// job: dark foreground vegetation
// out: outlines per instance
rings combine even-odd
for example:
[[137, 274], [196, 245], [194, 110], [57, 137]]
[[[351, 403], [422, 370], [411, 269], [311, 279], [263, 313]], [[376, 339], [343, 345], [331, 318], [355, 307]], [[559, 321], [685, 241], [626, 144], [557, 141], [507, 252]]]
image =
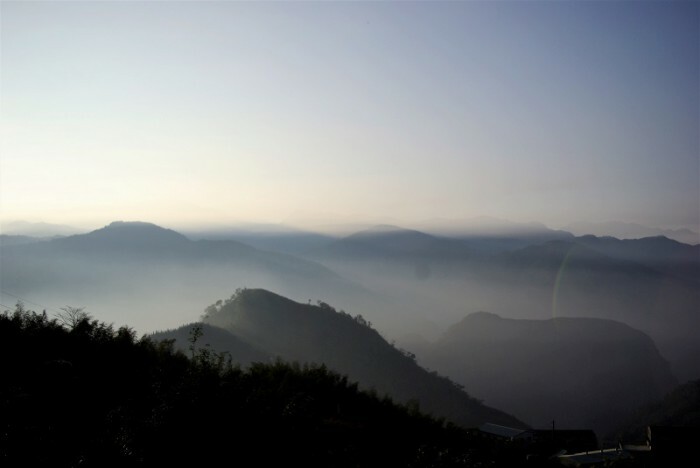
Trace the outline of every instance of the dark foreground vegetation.
[[92, 319], [80, 310], [69, 310], [56, 320], [18, 305], [15, 311], [0, 314], [0, 466], [218, 466], [223, 463], [239, 466], [432, 466], [513, 466], [507, 452], [478, 441], [467, 431], [421, 414], [414, 407], [398, 405], [371, 392], [358, 391], [357, 385], [321, 366], [304, 366], [282, 363], [254, 364], [245, 370], [232, 365], [227, 356], [196, 347], [197, 332], [193, 333], [191, 354], [175, 351], [171, 341], [156, 342], [144, 337], [138, 340], [131, 328], [115, 328]]
[[[619, 439], [641, 443], [646, 435], [648, 426], [694, 428], [695, 436], [700, 436], [700, 380], [693, 380], [677, 387], [666, 395], [663, 399], [639, 408], [617, 432], [614, 436]], [[693, 444], [697, 443], [697, 439]]]

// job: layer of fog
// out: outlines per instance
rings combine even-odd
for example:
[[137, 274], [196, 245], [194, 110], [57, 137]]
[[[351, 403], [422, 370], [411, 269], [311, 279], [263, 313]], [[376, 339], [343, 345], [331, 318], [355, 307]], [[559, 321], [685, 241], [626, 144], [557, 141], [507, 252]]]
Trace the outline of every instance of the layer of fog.
[[[548, 230], [496, 236], [436, 236], [384, 226], [343, 238], [288, 230], [265, 232], [248, 231], [208, 233], [221, 241], [194, 241], [151, 225], [111, 226], [134, 229], [122, 238], [118, 231], [34, 243], [3, 244], [0, 271], [0, 305], [10, 306], [22, 298], [28, 308], [57, 314], [62, 306], [82, 307], [99, 321], [133, 327], [139, 334], [174, 328], [198, 320], [206, 307], [231, 295], [238, 287], [264, 288], [301, 303], [323, 301], [352, 315], [361, 315], [388, 340], [417, 355], [418, 362], [449, 375], [462, 361], [458, 355], [452, 361], [430, 355], [431, 346], [439, 344], [449, 328], [474, 312], [485, 311], [514, 319], [547, 319], [561, 317], [610, 318], [649, 335], [679, 382], [700, 376], [700, 346], [694, 333], [700, 325], [700, 295], [697, 250], [662, 239], [650, 240], [639, 250], [638, 245], [591, 238], [575, 238], [569, 233]], [[538, 425], [544, 418], [522, 411], [522, 395], [512, 396], [474, 383], [473, 376], [451, 375], [474, 396]], [[560, 414], [574, 400], [588, 397], [561, 391]], [[663, 385], [629, 397], [631, 401], [658, 394]], [[571, 362], [584, 375], [596, 375], [587, 362]], [[503, 353], [517, 355], [517, 345], [503, 344]], [[639, 355], [641, 369], [649, 357]], [[636, 357], [623, 365], [629, 370]]]

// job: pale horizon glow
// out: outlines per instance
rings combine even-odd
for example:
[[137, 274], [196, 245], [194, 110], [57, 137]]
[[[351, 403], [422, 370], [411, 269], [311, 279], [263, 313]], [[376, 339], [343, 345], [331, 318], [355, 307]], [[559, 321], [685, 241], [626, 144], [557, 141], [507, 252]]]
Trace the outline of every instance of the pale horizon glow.
[[312, 226], [323, 222], [411, 224], [434, 219], [463, 220], [485, 215], [520, 222], [541, 222], [556, 228], [578, 221], [623, 221], [656, 227], [700, 229], [700, 4], [694, 2], [301, 2], [277, 3], [215, 2], [1, 2], [0, 7], [0, 220], [41, 221], [95, 228], [115, 220], [142, 220], [173, 227], [251, 222]]

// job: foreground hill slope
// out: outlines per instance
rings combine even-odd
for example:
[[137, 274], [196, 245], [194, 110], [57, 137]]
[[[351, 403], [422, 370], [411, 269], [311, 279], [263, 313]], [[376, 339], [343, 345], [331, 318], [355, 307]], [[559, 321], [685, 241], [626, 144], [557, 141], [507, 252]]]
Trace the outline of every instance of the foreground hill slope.
[[321, 363], [357, 382], [364, 388], [374, 389], [381, 394], [386, 393], [396, 401], [418, 403], [422, 410], [434, 415], [448, 418], [460, 424], [468, 427], [490, 422], [524, 428], [523, 423], [505, 413], [483, 405], [471, 397], [452, 382], [418, 366], [410, 353], [397, 349], [389, 343], [360, 316], [354, 318], [323, 303], [317, 305], [301, 304], [265, 290], [248, 289], [240, 291], [229, 300], [209, 308], [204, 322], [230, 330], [236, 336], [273, 356], [278, 356], [289, 361]]
[[199, 352], [190, 359], [172, 349], [171, 343], [136, 338], [129, 328], [114, 329], [82, 314], [73, 315], [69, 326], [19, 307], [15, 312], [0, 314], [0, 356], [13, 358], [0, 360], [0, 459], [3, 467], [47, 466], [60, 467], [103, 467], [220, 466], [222, 459], [235, 466], [356, 467], [513, 466], [509, 463], [498, 463], [498, 454], [486, 453], [466, 432], [358, 390], [356, 385], [323, 367], [276, 364], [257, 364], [244, 371], [224, 364], [214, 355]]

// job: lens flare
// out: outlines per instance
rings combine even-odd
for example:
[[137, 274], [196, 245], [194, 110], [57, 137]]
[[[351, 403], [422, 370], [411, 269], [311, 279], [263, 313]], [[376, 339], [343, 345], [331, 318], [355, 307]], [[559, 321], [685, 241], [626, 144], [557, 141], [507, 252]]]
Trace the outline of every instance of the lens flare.
[[553, 289], [552, 300], [552, 318], [557, 318], [558, 301], [558, 297], [561, 284], [569, 261], [572, 254], [576, 247], [574, 244], [568, 251], [561, 264], [557, 273]]

